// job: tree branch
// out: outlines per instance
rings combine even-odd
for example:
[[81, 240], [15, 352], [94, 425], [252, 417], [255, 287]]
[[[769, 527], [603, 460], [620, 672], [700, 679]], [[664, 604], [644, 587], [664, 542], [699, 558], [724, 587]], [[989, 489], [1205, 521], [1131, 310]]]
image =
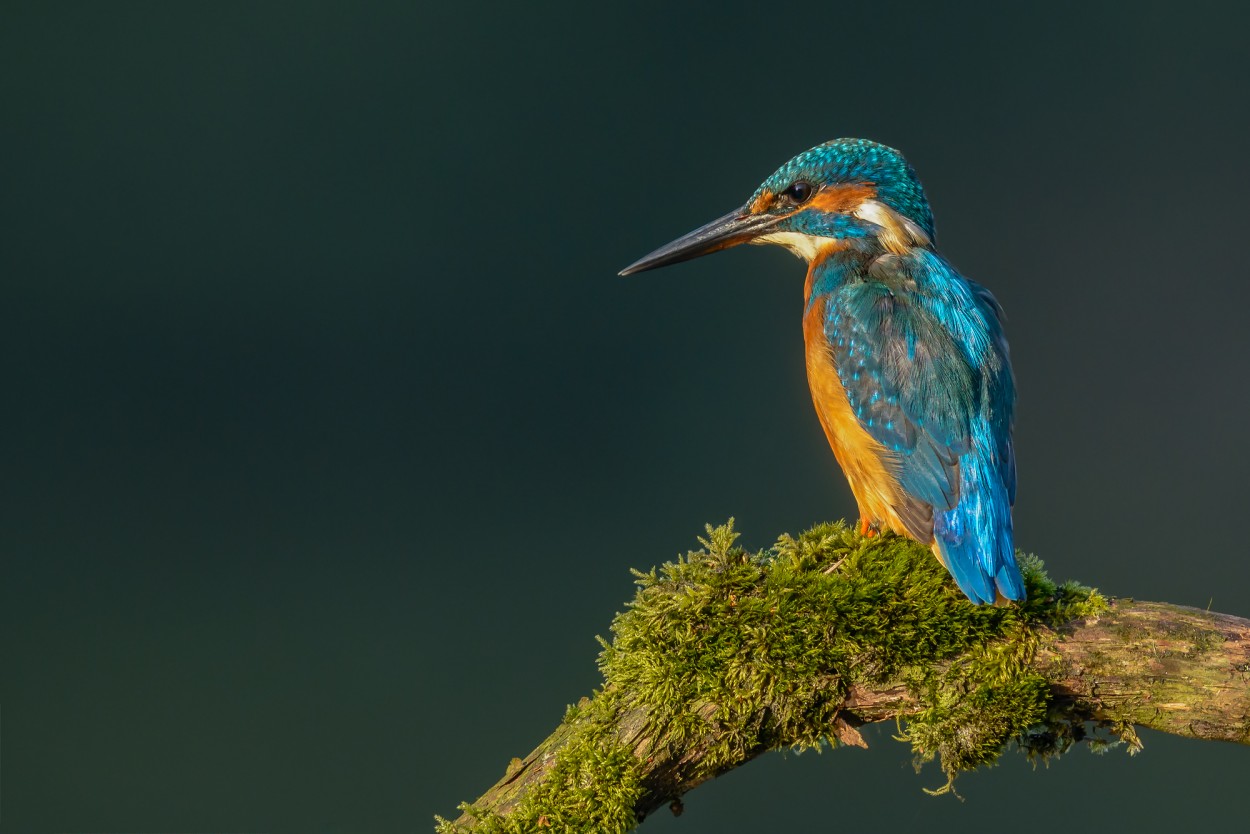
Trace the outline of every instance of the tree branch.
[[1105, 599], [1087, 588], [1051, 583], [1035, 559], [1022, 558], [1029, 600], [1019, 606], [977, 607], [965, 601], [926, 549], [898, 537], [865, 539], [841, 524], [821, 526], [757, 555], [735, 548], [732, 521], [701, 540], [705, 548], [649, 574], [638, 574], [640, 589], [628, 612], [618, 616], [600, 659], [605, 688], [569, 710], [564, 722], [526, 758], [513, 760], [503, 778], [452, 822], [439, 819], [442, 834], [542, 831], [625, 832], [666, 803], [679, 813], [684, 792], [773, 748], [865, 743], [856, 728], [866, 723], [898, 718], [919, 762], [939, 757], [948, 777], [992, 761], [1011, 743], [1033, 756], [1055, 756], [1081, 740], [1108, 741], [1090, 734], [1091, 722], [1138, 749], [1134, 725], [1195, 738], [1250, 743], [1250, 620], [1166, 603]]

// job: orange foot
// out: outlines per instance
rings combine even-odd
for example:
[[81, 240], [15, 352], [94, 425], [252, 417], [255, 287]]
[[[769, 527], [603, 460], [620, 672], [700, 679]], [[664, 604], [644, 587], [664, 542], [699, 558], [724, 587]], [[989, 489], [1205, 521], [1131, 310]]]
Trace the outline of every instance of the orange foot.
[[870, 521], [865, 518], [860, 518], [860, 531], [862, 536], [869, 537], [874, 537], [880, 534], [880, 522], [874, 521]]

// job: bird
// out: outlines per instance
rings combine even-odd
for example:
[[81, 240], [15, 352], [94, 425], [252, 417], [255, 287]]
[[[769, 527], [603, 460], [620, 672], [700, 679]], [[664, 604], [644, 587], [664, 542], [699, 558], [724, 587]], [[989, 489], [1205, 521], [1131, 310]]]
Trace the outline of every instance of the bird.
[[808, 382], [819, 421], [857, 502], [861, 534], [897, 533], [929, 546], [965, 596], [977, 605], [1025, 600], [1026, 591], [1015, 557], [1012, 520], [1017, 478], [1013, 434], [1016, 387], [1004, 331], [1002, 307], [988, 289], [962, 275], [936, 250], [934, 221], [927, 196], [913, 168], [897, 150], [864, 138], [834, 139], [795, 156], [763, 181], [743, 206], [651, 252], [619, 273], [627, 276], [744, 244], [769, 244], [784, 247], [807, 263], [802, 321]]

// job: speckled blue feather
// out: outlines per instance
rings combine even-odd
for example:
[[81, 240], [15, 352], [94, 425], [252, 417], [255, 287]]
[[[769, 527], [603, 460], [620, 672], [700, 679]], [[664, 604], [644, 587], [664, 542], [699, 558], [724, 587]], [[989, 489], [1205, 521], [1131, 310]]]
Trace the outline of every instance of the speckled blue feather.
[[900, 513], [917, 528], [930, 518], [931, 529], [909, 529], [909, 533], [923, 541], [932, 536], [959, 587], [975, 602], [993, 602], [996, 590], [1009, 599], [1023, 599], [1024, 590], [1014, 558], [1011, 518], [1015, 489], [1015, 469], [1011, 435], [1014, 389], [997, 305], [987, 291], [964, 278], [933, 251], [917, 248], [902, 256], [854, 249], [839, 253], [816, 267], [810, 304], [823, 297], [826, 317], [824, 331], [843, 388], [859, 423], [892, 454], [891, 466], [906, 495], [931, 509], [931, 513]]

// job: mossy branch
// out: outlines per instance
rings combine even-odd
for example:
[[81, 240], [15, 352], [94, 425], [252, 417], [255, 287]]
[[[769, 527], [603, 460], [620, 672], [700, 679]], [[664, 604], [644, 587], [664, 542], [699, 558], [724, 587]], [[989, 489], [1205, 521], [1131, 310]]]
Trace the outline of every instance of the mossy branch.
[[1250, 620], [1170, 604], [1106, 599], [1091, 589], [1049, 581], [1038, 559], [1021, 557], [1029, 598], [1021, 605], [977, 607], [965, 600], [927, 549], [897, 536], [864, 538], [841, 523], [822, 525], [755, 555], [738, 548], [732, 522], [709, 531], [702, 549], [638, 577], [639, 590], [628, 611], [617, 616], [599, 659], [605, 686], [569, 710], [557, 730], [524, 759], [514, 759], [501, 780], [454, 821], [438, 820], [439, 833], [625, 832], [666, 803], [678, 812], [683, 793], [771, 749], [864, 744], [856, 726], [895, 718], [918, 763], [938, 758], [950, 784], [958, 773], [992, 762], [1011, 744], [1032, 756], [1055, 756], [1081, 740], [1140, 748], [1134, 725], [1202, 739], [1250, 743]]

